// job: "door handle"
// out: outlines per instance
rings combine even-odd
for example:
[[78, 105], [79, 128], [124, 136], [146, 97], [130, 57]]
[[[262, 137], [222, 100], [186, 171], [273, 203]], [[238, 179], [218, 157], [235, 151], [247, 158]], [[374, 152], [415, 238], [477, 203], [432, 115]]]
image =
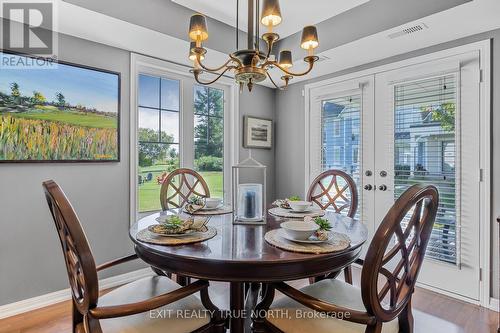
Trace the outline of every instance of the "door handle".
[[371, 191], [373, 188], [374, 187], [370, 184], [368, 184], [364, 186], [364, 189], [368, 191]]
[[385, 185], [380, 185], [379, 188], [380, 191], [386, 191], [387, 190], [387, 186], [384, 184]]

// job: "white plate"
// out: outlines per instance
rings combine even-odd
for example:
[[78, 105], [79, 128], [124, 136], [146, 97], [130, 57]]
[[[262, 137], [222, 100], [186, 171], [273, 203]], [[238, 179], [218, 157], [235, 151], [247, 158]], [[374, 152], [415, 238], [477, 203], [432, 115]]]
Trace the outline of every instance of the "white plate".
[[294, 210], [290, 208], [289, 211], [292, 213], [300, 214], [303, 213], [308, 213], [312, 211], [313, 211], [313, 207], [309, 207], [311, 208], [307, 208], [306, 210], [300, 211]]
[[327, 242], [333, 239], [333, 234], [329, 232], [328, 239], [326, 240], [320, 240], [314, 235], [313, 235], [307, 240], [299, 240], [295, 239], [288, 235], [284, 229], [280, 229], [279, 235], [284, 238], [290, 241], [297, 242], [297, 243], [316, 244], [326, 242]]
[[224, 204], [222, 203], [217, 206], [213, 208], [204, 207], [200, 210], [207, 211], [216, 210], [221, 208], [224, 207]]

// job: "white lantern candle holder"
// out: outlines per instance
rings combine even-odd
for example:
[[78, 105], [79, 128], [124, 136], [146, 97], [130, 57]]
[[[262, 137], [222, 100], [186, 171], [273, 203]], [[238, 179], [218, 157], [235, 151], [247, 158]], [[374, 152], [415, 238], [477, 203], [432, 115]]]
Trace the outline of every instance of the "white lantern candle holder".
[[[239, 224], [265, 224], [266, 192], [266, 171], [267, 167], [251, 157], [251, 151], [249, 151], [249, 157], [238, 164], [232, 167], [232, 205], [234, 217], [234, 223]], [[240, 182], [242, 175], [245, 179], [250, 179], [248, 173], [255, 177], [260, 174], [260, 180], [255, 180]]]

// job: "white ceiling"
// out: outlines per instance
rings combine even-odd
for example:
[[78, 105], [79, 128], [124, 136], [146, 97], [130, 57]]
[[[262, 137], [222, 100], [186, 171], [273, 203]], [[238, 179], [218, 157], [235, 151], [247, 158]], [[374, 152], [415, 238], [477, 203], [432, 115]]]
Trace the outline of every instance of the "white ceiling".
[[[308, 2], [296, 0], [281, 0], [280, 5], [283, 19], [281, 24], [274, 30], [283, 38], [302, 30], [303, 26], [316, 24], [369, 1], [370, 0], [313, 0]], [[171, 0], [174, 2], [222, 22], [232, 26], [236, 26], [236, 0]], [[247, 31], [247, 0], [240, 0], [240, 9], [239, 28], [243, 31]], [[263, 1], [261, 0], [261, 7]]]

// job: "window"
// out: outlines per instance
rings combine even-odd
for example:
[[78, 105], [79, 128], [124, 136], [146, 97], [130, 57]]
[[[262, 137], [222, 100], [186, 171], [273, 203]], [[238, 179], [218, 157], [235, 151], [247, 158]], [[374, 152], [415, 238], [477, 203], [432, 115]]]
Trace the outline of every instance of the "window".
[[220, 82], [207, 86], [198, 85], [186, 69], [160, 60], [138, 55], [132, 55], [133, 71], [133, 93], [132, 100], [135, 106], [132, 116], [132, 128], [136, 131], [131, 135], [137, 139], [137, 150], [131, 150], [131, 182], [136, 184], [135, 191], [131, 191], [131, 223], [142, 217], [161, 210], [160, 193], [163, 182], [174, 169], [187, 168], [198, 171], [207, 183], [212, 197], [219, 197], [230, 205], [231, 169], [238, 148], [232, 136], [237, 137], [240, 129], [236, 126], [238, 110], [233, 99], [238, 90], [233, 81], [222, 78]]
[[138, 142], [138, 200], [139, 212], [155, 211], [161, 209], [159, 199], [161, 180], [167, 173], [179, 167], [179, 163], [180, 93], [180, 81], [141, 74], [139, 78], [138, 95]]
[[339, 119], [335, 119], [333, 122], [333, 133], [334, 137], [340, 137], [341, 135], [341, 120]]
[[195, 158], [194, 162], [195, 170], [199, 172], [206, 181], [209, 187], [211, 196], [222, 198], [224, 197], [224, 178], [223, 174], [224, 162], [224, 91], [220, 89], [195, 85], [194, 88], [194, 142]]
[[334, 147], [333, 164], [333, 165], [337, 167], [337, 166], [341, 167], [343, 163], [342, 158], [342, 148], [340, 147]]

